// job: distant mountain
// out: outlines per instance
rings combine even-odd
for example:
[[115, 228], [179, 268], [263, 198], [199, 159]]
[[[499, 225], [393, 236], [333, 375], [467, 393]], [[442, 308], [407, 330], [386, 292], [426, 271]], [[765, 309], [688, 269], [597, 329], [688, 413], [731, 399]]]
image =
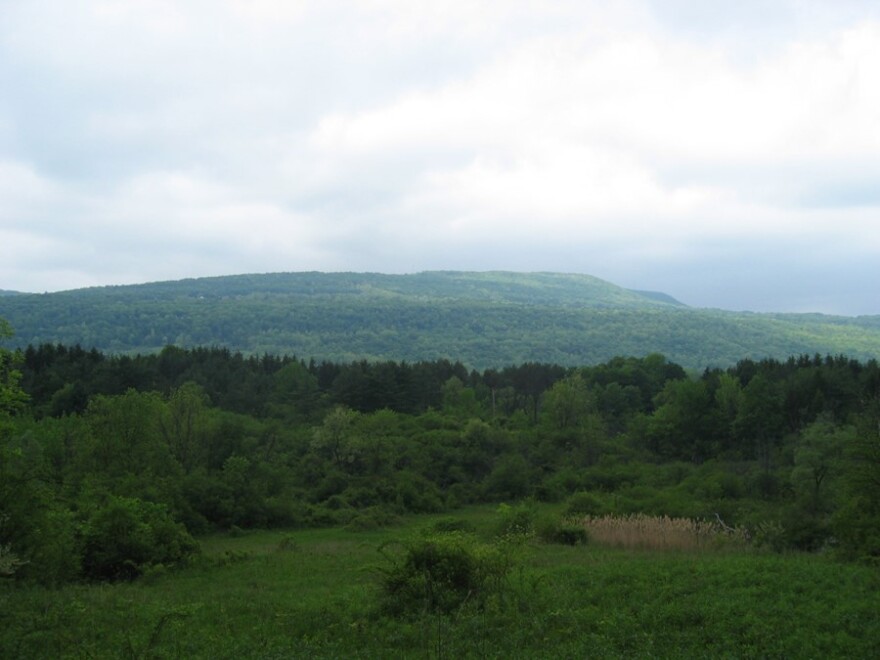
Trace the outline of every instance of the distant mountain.
[[10, 290], [8, 290], [0, 289], [0, 296], [7, 296], [26, 295], [21, 292]]
[[78, 344], [111, 352], [152, 352], [166, 345], [220, 345], [247, 353], [281, 353], [322, 360], [392, 359], [409, 360], [449, 358], [479, 369], [529, 361], [553, 362], [568, 365], [597, 363], [617, 355], [644, 355], [655, 351], [686, 367], [725, 366], [743, 358], [784, 357], [797, 354], [844, 354], [860, 359], [880, 357], [880, 316], [852, 318], [816, 315], [738, 313], [690, 308], [663, 293], [628, 290], [592, 276], [554, 273], [466, 272], [443, 271], [403, 275], [351, 273], [283, 273], [205, 278], [127, 286], [100, 287], [46, 294], [27, 294], [0, 297], [0, 314], [16, 331], [13, 345], [48, 343]]
[[676, 299], [666, 293], [651, 291], [631, 290], [635, 293], [647, 298], [662, 302], [684, 307], [685, 305]]

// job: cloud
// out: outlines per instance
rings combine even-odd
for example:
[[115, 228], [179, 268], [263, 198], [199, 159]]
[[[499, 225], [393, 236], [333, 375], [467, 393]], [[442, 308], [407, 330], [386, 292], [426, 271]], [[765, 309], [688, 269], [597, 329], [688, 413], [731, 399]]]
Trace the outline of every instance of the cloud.
[[[5, 233], [1, 288], [62, 288], [83, 283], [116, 283], [246, 271], [355, 269], [397, 272], [430, 268], [580, 270], [642, 288], [680, 287], [673, 296], [712, 299], [696, 282], [713, 281], [720, 302], [748, 300], [749, 291], [738, 292], [736, 269], [758, 269], [781, 310], [796, 289], [755, 256], [797, 247], [784, 266], [806, 287], [823, 277], [855, 288], [871, 265], [856, 267], [858, 279], [833, 275], [879, 257], [876, 180], [880, 162], [880, 14], [873, 4], [854, 0], [715, 4], [683, 1], [459, 2], [368, 0], [346, 2], [78, 0], [63, 3], [11, 1], [6, 5], [0, 31], [0, 85], [12, 92], [0, 100], [0, 229]], [[849, 309], [879, 311], [867, 287]], [[705, 278], [709, 254], [726, 264]], [[820, 269], [810, 269], [823, 254], [834, 256]]]

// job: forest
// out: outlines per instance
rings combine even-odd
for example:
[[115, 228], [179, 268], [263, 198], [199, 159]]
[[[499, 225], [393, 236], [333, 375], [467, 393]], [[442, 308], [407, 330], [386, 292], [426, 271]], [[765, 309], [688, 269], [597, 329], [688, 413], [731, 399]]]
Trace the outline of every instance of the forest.
[[7, 657], [257, 657], [562, 657], [575, 655], [683, 657], [874, 657], [880, 649], [880, 577], [880, 366], [876, 360], [817, 354], [740, 361], [695, 373], [659, 354], [616, 357], [584, 367], [530, 361], [481, 371], [447, 359], [327, 361], [209, 347], [166, 346], [156, 353], [122, 354], [54, 342], [0, 351], [0, 655]]
[[155, 566], [184, 562], [198, 549], [195, 537], [217, 530], [386, 525], [403, 514], [453, 511], [477, 503], [577, 501], [578, 512], [593, 515], [649, 514], [721, 521], [747, 530], [753, 542], [778, 550], [831, 551], [848, 558], [880, 558], [880, 442], [880, 365], [839, 356], [801, 355], [784, 360], [743, 360], [728, 369], [708, 369], [696, 378], [662, 356], [618, 357], [594, 366], [572, 367], [532, 362], [479, 372], [450, 361], [321, 363], [271, 355], [247, 356], [220, 348], [166, 348], [155, 354], [120, 356], [74, 346], [47, 344], [2, 353], [0, 539], [5, 579], [58, 585], [67, 581], [132, 579]]
[[137, 285], [82, 289], [55, 293], [0, 296], [0, 315], [13, 325], [17, 334], [5, 344], [10, 349], [50, 343], [84, 346], [115, 354], [153, 353], [170, 344], [186, 348], [221, 346], [249, 355], [292, 354], [333, 362], [449, 359], [480, 370], [529, 362], [554, 363], [569, 367], [602, 363], [617, 356], [659, 353], [687, 369], [731, 366], [741, 359], [786, 358], [792, 354], [842, 354], [861, 360], [880, 358], [880, 316], [846, 317], [811, 314], [760, 314], [688, 307], [664, 294], [632, 291], [590, 276], [549, 273], [507, 273], [428, 272], [411, 275], [352, 273], [285, 273], [217, 277]]

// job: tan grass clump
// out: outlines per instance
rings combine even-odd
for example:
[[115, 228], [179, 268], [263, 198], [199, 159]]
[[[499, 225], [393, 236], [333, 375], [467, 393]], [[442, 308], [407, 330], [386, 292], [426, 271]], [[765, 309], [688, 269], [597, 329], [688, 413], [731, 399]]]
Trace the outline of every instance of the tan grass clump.
[[697, 551], [713, 550], [727, 547], [744, 545], [746, 539], [745, 531], [739, 528], [730, 528], [714, 522], [664, 516], [651, 516], [643, 514], [633, 514], [624, 516], [585, 517], [581, 522], [593, 543], [616, 548], [660, 551], [664, 550]]

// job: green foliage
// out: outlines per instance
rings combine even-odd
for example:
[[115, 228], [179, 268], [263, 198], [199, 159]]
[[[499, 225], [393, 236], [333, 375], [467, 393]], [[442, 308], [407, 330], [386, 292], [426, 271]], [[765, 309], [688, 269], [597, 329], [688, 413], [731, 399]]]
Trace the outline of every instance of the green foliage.
[[484, 490], [486, 498], [490, 500], [514, 500], [523, 498], [529, 494], [531, 485], [532, 470], [526, 460], [520, 454], [509, 454], [501, 457], [484, 482]]
[[880, 397], [871, 402], [864, 414], [859, 417], [854, 438], [849, 446], [845, 448], [845, 459], [840, 465], [849, 497], [845, 504], [835, 513], [833, 520], [834, 531], [846, 556], [863, 559], [875, 564], [880, 563]]
[[639, 355], [660, 351], [678, 364], [697, 369], [717, 365], [730, 366], [745, 355], [771, 355], [780, 358], [799, 353], [848, 353], [860, 358], [876, 358], [880, 327], [874, 317], [850, 318], [800, 314], [755, 314], [693, 309], [614, 286], [588, 276], [554, 274], [474, 273], [444, 273], [405, 275], [293, 273], [201, 279], [34, 295], [0, 296], [0, 313], [17, 327], [15, 347], [45, 341], [99, 348], [117, 353], [157, 352], [166, 346], [224, 346], [251, 354], [273, 353], [306, 355], [319, 360], [432, 360], [452, 355], [477, 369], [522, 362], [552, 362], [571, 366], [599, 363], [620, 354]]
[[[644, 657], [679, 658], [874, 658], [880, 630], [880, 593], [876, 568], [833, 561], [827, 556], [729, 551], [721, 553], [656, 553], [607, 550], [598, 545], [530, 544], [519, 546], [499, 592], [477, 608], [469, 599], [449, 614], [425, 611], [424, 601], [414, 600], [411, 613], [392, 614], [383, 611], [382, 575], [364, 569], [376, 563], [376, 546], [407, 533], [407, 527], [362, 534], [337, 529], [255, 532], [235, 539], [222, 534], [204, 538], [205, 559], [181, 570], [155, 573], [150, 579], [110, 584], [74, 585], [51, 589], [23, 585], [1, 590], [0, 658], [183, 657], [199, 660], [222, 657], [329, 658], [503, 657], [507, 658]], [[462, 510], [461, 517], [483, 527], [495, 517], [494, 508]], [[391, 557], [384, 566], [404, 561], [404, 545], [385, 547]], [[434, 517], [411, 519], [412, 530], [430, 525]], [[292, 537], [295, 550], [277, 551], [280, 541]]]
[[603, 502], [592, 493], [582, 491], [576, 493], [569, 497], [565, 504], [564, 515], [571, 518], [575, 517], [594, 516], [598, 516], [602, 515], [606, 512], [606, 508]]
[[535, 523], [536, 537], [545, 543], [567, 545], [586, 545], [590, 539], [583, 525], [565, 521], [554, 515], [547, 514], [538, 517]]
[[174, 522], [162, 506], [130, 498], [110, 496], [106, 501], [94, 507], [84, 522], [81, 533], [83, 548], [83, 571], [87, 577], [98, 580], [132, 579], [147, 570], [160, 565], [173, 566], [185, 562], [197, 552], [198, 545], [182, 526]]
[[810, 511], [815, 515], [827, 508], [826, 497], [827, 483], [837, 476], [845, 448], [854, 444], [855, 432], [852, 427], [839, 427], [826, 417], [822, 417], [805, 428], [794, 452], [794, 468], [792, 472], [792, 480], [798, 494], [805, 500]]
[[426, 536], [403, 544], [403, 554], [389, 558], [390, 566], [382, 570], [382, 609], [394, 616], [404, 617], [437, 612], [447, 614], [460, 612], [464, 609], [481, 609], [503, 598], [506, 587], [506, 578], [511, 569], [510, 559], [499, 546], [480, 543], [472, 536], [457, 531]]
[[447, 516], [434, 521], [430, 528], [434, 533], [447, 533], [454, 532], [471, 533], [475, 532], [475, 527], [473, 523], [465, 519]]
[[536, 513], [533, 506], [527, 502], [522, 502], [513, 506], [503, 503], [498, 506], [496, 513], [495, 536], [508, 539], [521, 539], [530, 537], [535, 534]]
[[587, 414], [596, 411], [596, 404], [594, 398], [588, 389], [586, 383], [580, 373], [575, 374], [557, 381], [544, 395], [544, 411], [552, 428], [562, 430], [580, 426]]
[[[643, 514], [713, 520], [716, 514], [731, 525], [779, 524], [782, 531], [765, 547], [816, 550], [840, 546], [847, 556], [871, 557], [874, 540], [864, 520], [875, 520], [875, 463], [869, 457], [875, 432], [866, 407], [880, 387], [880, 365], [838, 357], [802, 356], [785, 362], [744, 360], [726, 371], [714, 369], [692, 378], [662, 355], [615, 358], [606, 363], [571, 370], [552, 364], [526, 363], [480, 373], [444, 359], [413, 364], [387, 362], [319, 363], [270, 356], [246, 357], [224, 349], [166, 349], [154, 356], [109, 356], [75, 347], [45, 345], [25, 350], [19, 363], [30, 403], [0, 419], [0, 513], [6, 517], [0, 538], [16, 580], [55, 583], [81, 578], [84, 555], [75, 524], [93, 514], [90, 504], [109, 496], [159, 504], [192, 534], [238, 528], [250, 535], [256, 528], [344, 526], [367, 536], [397, 523], [403, 514], [451, 511], [467, 503], [535, 500], [560, 503], [570, 515]], [[547, 539], [578, 541], [555, 523], [511, 507], [510, 521], [499, 515], [498, 526], [521, 527]]]
[[[20, 361], [21, 355], [0, 347], [0, 433], [2, 433], [3, 418], [21, 412], [28, 400], [28, 395], [20, 388], [21, 372], [15, 368], [15, 364]], [[0, 342], [14, 336], [11, 327], [4, 319], [0, 317]]]

